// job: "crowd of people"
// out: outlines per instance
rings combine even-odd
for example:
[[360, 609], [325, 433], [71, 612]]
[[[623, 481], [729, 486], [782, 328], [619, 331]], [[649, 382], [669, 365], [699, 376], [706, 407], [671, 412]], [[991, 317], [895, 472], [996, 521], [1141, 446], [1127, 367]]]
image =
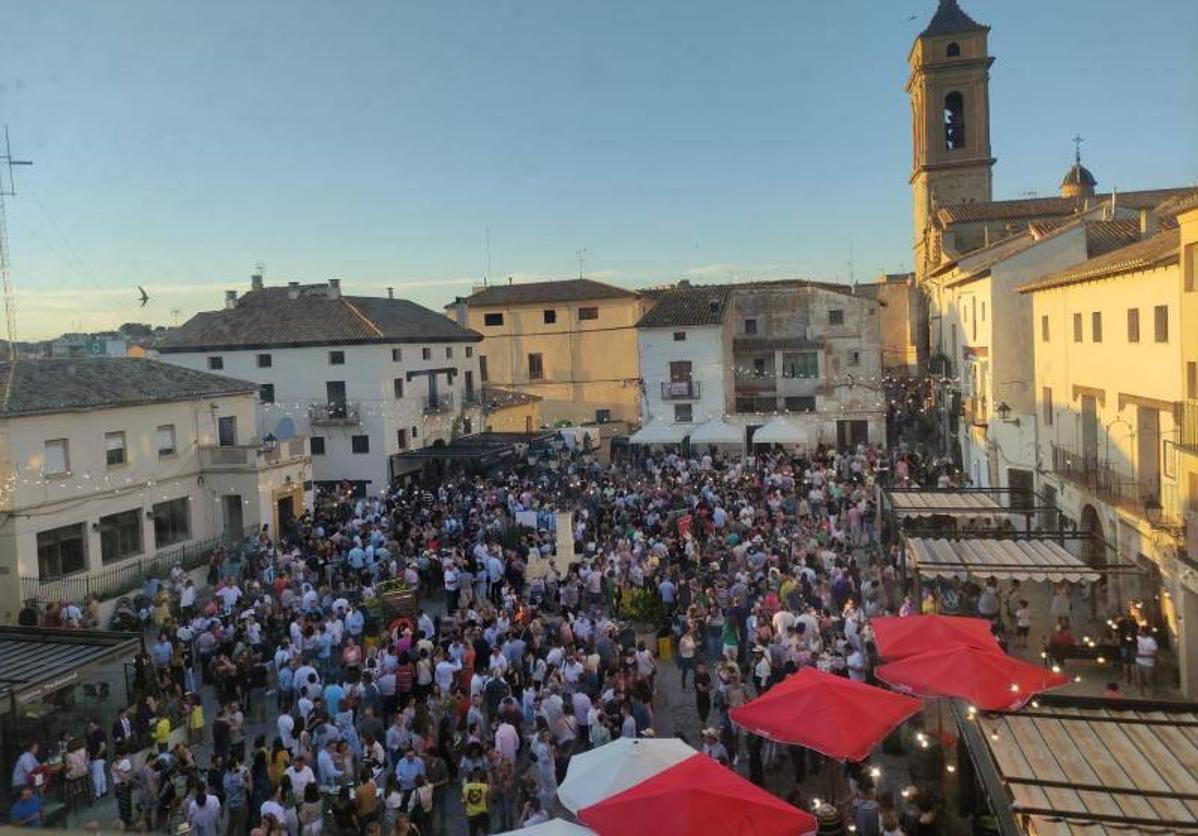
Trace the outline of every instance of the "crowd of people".
[[[472, 836], [539, 823], [561, 811], [555, 793], [573, 755], [617, 738], [674, 734], [761, 785], [784, 749], [737, 730], [728, 713], [806, 664], [868, 682], [875, 659], [868, 618], [877, 614], [916, 612], [901, 555], [878, 517], [877, 482], [884, 475], [910, 481], [914, 457], [864, 445], [799, 455], [778, 450], [749, 457], [659, 452], [605, 466], [587, 452], [558, 449], [494, 477], [461, 476], [365, 498], [346, 490], [326, 495], [276, 538], [266, 529], [244, 547], [215, 554], [202, 590], [181, 569], [144, 592], [156, 605], [137, 675], [141, 696], [106, 732], [90, 729], [83, 746], [94, 781], [91, 796], [115, 793], [119, 818], [127, 829], [172, 830], [185, 820], [193, 834], [433, 834], [467, 829]], [[906, 794], [898, 804], [859, 768], [850, 774], [858, 833], [938, 833], [938, 803], [933, 793]], [[697, 716], [696, 729], [655, 716], [667, 670]], [[816, 755], [791, 746], [792, 803], [808, 805], [801, 783], [821, 763]], [[396, 616], [382, 593], [399, 585], [420, 594], [418, 609]], [[554, 529], [556, 509], [571, 509], [573, 530], [563, 539]], [[28, 761], [13, 786], [25, 787], [35, 766]], [[562, 539], [573, 544], [573, 555], [556, 553]], [[537, 529], [518, 525], [533, 511]]]

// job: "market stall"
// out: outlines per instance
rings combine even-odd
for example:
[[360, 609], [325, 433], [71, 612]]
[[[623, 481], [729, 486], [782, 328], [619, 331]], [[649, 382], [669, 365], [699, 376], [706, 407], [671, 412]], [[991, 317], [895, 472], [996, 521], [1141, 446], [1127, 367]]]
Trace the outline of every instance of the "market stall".
[[1132, 836], [1149, 833], [1198, 833], [1198, 704], [1046, 695], [1019, 712], [992, 715], [974, 714], [961, 704], [953, 708], [963, 744], [959, 751], [963, 773], [968, 767], [971, 779], [962, 781], [963, 803], [967, 813], [988, 805], [1002, 836], [1073, 836]]
[[[143, 641], [140, 635], [121, 632], [0, 626], [0, 774], [11, 775], [16, 760], [27, 745], [33, 742], [39, 743], [46, 763], [53, 769], [56, 757], [61, 765], [61, 753], [57, 744], [65, 735], [77, 735], [89, 719], [96, 719], [105, 729], [116, 711], [116, 703], [127, 704], [127, 695], [111, 694], [110, 680], [114, 672], [120, 675], [122, 661], [130, 659], [142, 651]], [[9, 784], [5, 781], [3, 792], [8, 792]]]

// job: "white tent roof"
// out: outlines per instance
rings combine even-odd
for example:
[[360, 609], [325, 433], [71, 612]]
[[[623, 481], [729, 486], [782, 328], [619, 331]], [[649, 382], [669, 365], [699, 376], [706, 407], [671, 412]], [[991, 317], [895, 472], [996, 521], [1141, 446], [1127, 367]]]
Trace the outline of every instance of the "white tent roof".
[[792, 419], [782, 416], [775, 416], [753, 434], [752, 443], [793, 444], [800, 444], [807, 443], [810, 437], [808, 430]]
[[595, 749], [573, 756], [570, 760], [567, 773], [557, 792], [559, 800], [571, 812], [590, 806], [627, 789], [690, 757], [698, 755], [696, 750], [677, 738], [618, 738]]
[[691, 444], [743, 444], [745, 436], [745, 431], [744, 427], [728, 424], [718, 418], [712, 418], [690, 434]]
[[562, 819], [552, 819], [543, 823], [526, 827], [518, 830], [508, 831], [499, 836], [595, 836], [595, 831], [581, 825], [575, 824]]
[[630, 437], [629, 443], [646, 445], [659, 444], [670, 444], [681, 443], [687, 435], [691, 425], [672, 424], [659, 420], [655, 420], [645, 425]]
[[1026, 539], [978, 538], [954, 540], [919, 538], [907, 538], [907, 549], [921, 577], [987, 578], [1041, 581], [1097, 581], [1100, 577], [1085, 562], [1071, 554], [1055, 541], [1048, 539]]

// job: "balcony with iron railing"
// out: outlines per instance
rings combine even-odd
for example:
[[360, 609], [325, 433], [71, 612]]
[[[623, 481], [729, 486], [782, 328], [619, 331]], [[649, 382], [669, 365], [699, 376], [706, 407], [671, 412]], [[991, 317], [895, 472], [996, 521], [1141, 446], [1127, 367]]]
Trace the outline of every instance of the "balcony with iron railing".
[[695, 400], [700, 398], [700, 382], [692, 380], [661, 381], [661, 399], [666, 400]]
[[453, 411], [453, 398], [452, 394], [425, 395], [422, 400], [422, 408], [424, 415], [449, 413]]
[[200, 446], [199, 451], [201, 468], [206, 471], [234, 471], [251, 470], [267, 466], [271, 467], [300, 460], [307, 454], [308, 435], [293, 437], [284, 441], [267, 440], [249, 445], [225, 446]]
[[311, 404], [308, 410], [309, 422], [313, 425], [319, 426], [342, 425], [356, 425], [360, 423], [360, 407], [357, 402], [343, 401], [331, 401]]
[[1171, 486], [1163, 488], [1160, 484], [1138, 480], [1120, 471], [1107, 461], [1098, 459], [1097, 455], [1089, 456], [1055, 444], [1052, 447], [1053, 469], [1058, 475], [1102, 501], [1154, 523], [1176, 524], [1179, 516], [1176, 500], [1176, 492]]

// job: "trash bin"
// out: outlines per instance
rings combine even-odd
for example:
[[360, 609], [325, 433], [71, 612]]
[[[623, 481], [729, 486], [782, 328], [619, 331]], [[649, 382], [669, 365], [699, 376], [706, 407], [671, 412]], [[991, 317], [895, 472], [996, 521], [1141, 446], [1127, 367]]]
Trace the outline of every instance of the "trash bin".
[[667, 661], [671, 659], [673, 654], [672, 635], [659, 636], [657, 640], [657, 654], [660, 661]]

